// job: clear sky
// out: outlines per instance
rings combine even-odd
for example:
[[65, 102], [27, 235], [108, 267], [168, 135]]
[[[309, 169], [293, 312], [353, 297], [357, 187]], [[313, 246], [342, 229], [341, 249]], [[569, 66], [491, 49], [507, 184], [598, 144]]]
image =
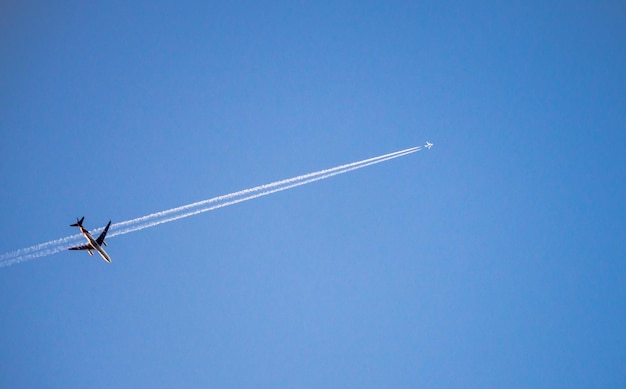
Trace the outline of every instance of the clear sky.
[[112, 264], [82, 252], [64, 252], [0, 269], [0, 387], [157, 387], [282, 388], [369, 387], [625, 387], [626, 381], [626, 7], [622, 1], [431, 1], [164, 2], [160, 1], [6, 1], [0, 5], [0, 254], [76, 233], [68, 225], [84, 214], [86, 228], [94, 228], [262, 184], [431, 142], [434, 148], [312, 184], [111, 239], [107, 248]]

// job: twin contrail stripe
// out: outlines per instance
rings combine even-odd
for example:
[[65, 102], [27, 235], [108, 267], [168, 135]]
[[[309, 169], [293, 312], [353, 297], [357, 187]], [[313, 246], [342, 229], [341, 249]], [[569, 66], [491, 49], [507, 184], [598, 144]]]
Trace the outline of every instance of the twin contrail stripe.
[[[335, 176], [341, 174], [402, 156], [419, 151], [419, 149], [409, 149], [409, 151], [399, 153], [379, 159], [356, 165], [352, 164], [348, 167], [341, 169], [327, 169], [324, 174], [318, 174], [314, 173], [303, 176], [298, 180], [291, 179], [282, 181], [280, 185], [270, 184], [259, 187], [246, 190], [228, 195], [222, 196], [220, 200], [224, 202], [212, 199], [189, 205], [184, 207], [184, 212], [180, 212], [182, 207], [178, 208], [176, 213], [165, 211], [158, 217], [151, 218], [151, 220], [144, 219], [142, 224], [127, 226], [119, 231], [116, 229], [108, 234], [112, 237], [129, 233], [198, 214], [264, 196]], [[130, 221], [111, 226], [112, 229], [126, 223], [131, 224]], [[162, 214], [168, 212], [166, 216]], [[217, 204], [208, 205], [217, 202]]]
[[417, 151], [422, 147], [412, 148], [356, 162], [295, 177], [251, 188], [205, 200], [152, 214], [127, 221], [114, 224], [110, 227], [112, 235], [115, 229], [134, 224], [156, 219], [188, 210], [223, 201], [257, 192], [263, 191], [301, 181], [307, 180], [314, 177], [325, 175], [359, 166], [361, 167], [368, 166], [373, 163], [376, 163]]
[[[155, 213], [111, 225], [107, 239], [126, 234], [213, 210], [257, 198], [342, 174], [420, 151], [422, 147], [418, 146], [388, 154], [319, 171], [243, 190], [201, 201]], [[82, 235], [76, 234], [70, 236], [10, 252], [0, 256], [0, 267], [4, 267], [29, 260], [55, 254], [80, 243], [83, 239]], [[94, 235], [103, 230], [102, 227], [93, 230]]]

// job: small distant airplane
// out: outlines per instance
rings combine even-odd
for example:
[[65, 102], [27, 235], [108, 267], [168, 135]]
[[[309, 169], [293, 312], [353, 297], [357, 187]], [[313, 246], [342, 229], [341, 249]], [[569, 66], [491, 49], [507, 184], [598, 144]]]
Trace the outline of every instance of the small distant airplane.
[[102, 257], [106, 262], [111, 263], [111, 260], [109, 256], [101, 246], [106, 246], [105, 237], [111, 224], [111, 221], [109, 221], [105, 228], [97, 239], [94, 239], [91, 235], [88, 230], [83, 227], [82, 223], [84, 219], [84, 215], [80, 220], [77, 217], [77, 223], [69, 225], [75, 227], [79, 227], [80, 231], [85, 237], [88, 241], [88, 244], [83, 245], [69, 248], [68, 250], [87, 250], [90, 255], [93, 255], [93, 251], [97, 251]]
[[433, 144], [427, 141], [425, 146], [428, 150], [429, 149], [433, 146]]

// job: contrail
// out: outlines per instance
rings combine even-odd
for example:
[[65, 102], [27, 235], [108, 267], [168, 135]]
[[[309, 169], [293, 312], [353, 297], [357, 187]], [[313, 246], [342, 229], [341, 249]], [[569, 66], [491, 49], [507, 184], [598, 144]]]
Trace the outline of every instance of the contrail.
[[[213, 210], [300, 186], [375, 164], [417, 152], [421, 150], [421, 146], [418, 146], [388, 154], [319, 171], [235, 192], [148, 215], [111, 225], [107, 238], [126, 234]], [[54, 254], [65, 250], [81, 242], [83, 237], [79, 234], [69, 236], [0, 255], [0, 268], [29, 260]], [[92, 230], [94, 234], [103, 231], [103, 227]]]
[[[344, 166], [340, 169], [334, 168], [289, 179], [273, 183], [218, 197], [171, 210], [158, 213], [158, 217], [150, 218], [155, 220], [149, 221], [145, 219], [147, 217], [135, 219], [131, 221], [119, 223], [111, 226], [111, 229], [118, 226], [132, 224], [135, 220], [142, 219], [143, 223], [134, 226], [130, 226], [117, 231], [113, 231], [108, 234], [112, 237], [147, 228], [198, 214], [278, 192], [324, 179], [392, 159], [412, 153], [420, 150], [420, 148], [412, 148], [393, 154]], [[179, 211], [184, 208], [186, 212], [172, 215], [174, 210]], [[217, 199], [222, 201], [230, 199], [229, 201], [224, 202], [213, 205], [207, 205], [218, 201]], [[164, 214], [172, 216], [163, 217]], [[244, 194], [248, 196], [238, 197]]]
[[190, 209], [199, 207], [208, 204], [222, 201], [252, 193], [289, 184], [314, 177], [339, 171], [372, 162], [385, 160], [391, 157], [396, 157], [411, 152], [419, 151], [421, 146], [416, 147], [372, 158], [319, 171], [267, 184], [262, 185], [252, 188], [213, 198], [155, 213], [127, 221], [118, 223], [111, 226], [111, 234], [116, 229], [125, 226], [130, 225], [149, 220], [162, 217]]

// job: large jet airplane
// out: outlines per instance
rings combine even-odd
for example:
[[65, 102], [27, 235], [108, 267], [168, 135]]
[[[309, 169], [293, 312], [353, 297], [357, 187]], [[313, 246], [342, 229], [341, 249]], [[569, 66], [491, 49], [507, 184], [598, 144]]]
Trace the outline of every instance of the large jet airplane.
[[427, 141], [425, 146], [428, 150], [429, 149], [433, 146], [433, 144]]
[[88, 230], [83, 227], [82, 223], [84, 219], [84, 215], [80, 220], [77, 217], [77, 223], [69, 225], [75, 227], [79, 227], [80, 231], [85, 237], [88, 241], [88, 244], [83, 245], [69, 248], [68, 250], [87, 250], [90, 255], [93, 255], [93, 251], [97, 251], [101, 255], [103, 259], [109, 263], [111, 263], [111, 260], [109, 256], [101, 246], [106, 246], [105, 237], [111, 224], [110, 220], [104, 229], [97, 239], [94, 239], [91, 235]]

